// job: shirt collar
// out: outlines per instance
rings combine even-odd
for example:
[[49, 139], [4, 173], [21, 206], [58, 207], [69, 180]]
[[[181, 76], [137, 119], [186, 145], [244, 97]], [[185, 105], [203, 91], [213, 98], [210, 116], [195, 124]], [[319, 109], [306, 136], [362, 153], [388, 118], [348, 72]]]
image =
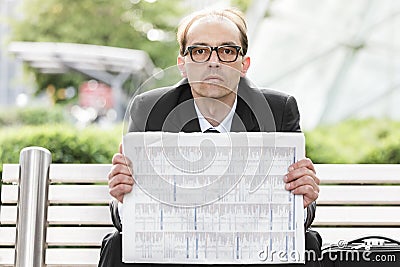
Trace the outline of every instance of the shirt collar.
[[197, 106], [195, 101], [193, 101], [201, 130], [203, 132], [210, 128], [213, 128], [217, 130], [221, 133], [225, 133], [230, 131], [237, 104], [237, 95], [231, 110], [221, 123], [217, 126], [215, 127], [210, 124], [202, 114]]

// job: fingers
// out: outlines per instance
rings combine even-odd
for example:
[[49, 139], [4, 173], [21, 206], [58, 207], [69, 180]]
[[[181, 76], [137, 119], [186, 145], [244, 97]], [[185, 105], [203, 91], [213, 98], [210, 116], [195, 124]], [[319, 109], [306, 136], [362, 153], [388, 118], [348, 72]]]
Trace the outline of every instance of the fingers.
[[131, 167], [132, 166], [132, 162], [125, 156], [121, 153], [118, 153], [114, 154], [114, 155], [112, 159], [112, 163], [113, 165], [118, 164], [126, 165]]
[[123, 174], [119, 174], [115, 176], [114, 176], [110, 179], [109, 180], [109, 191], [110, 195], [117, 199], [119, 202], [123, 203], [123, 199], [125, 194], [129, 193], [132, 190], [134, 182], [132, 176], [122, 175]]
[[123, 174], [127, 175], [131, 175], [132, 164], [130, 160], [121, 154], [118, 154], [118, 153], [113, 156], [112, 163], [113, 164], [109, 174], [108, 177], [111, 177], [116, 175], [120, 173]]
[[304, 185], [300, 186], [291, 191], [293, 194], [298, 195], [303, 195], [303, 200], [304, 208], [311, 204], [311, 203], [317, 199], [319, 195], [319, 191], [315, 191], [312, 186], [308, 185]]
[[316, 176], [316, 172], [313, 164], [311, 160], [307, 158], [302, 160], [301, 160], [288, 167], [289, 173], [285, 176], [284, 181], [288, 183], [295, 180], [303, 176], [310, 176], [315, 182], [318, 186], [320, 183], [320, 179]]
[[288, 169], [289, 170], [288, 174], [284, 178], [285, 183], [286, 181], [285, 189], [290, 191], [296, 195], [303, 195], [304, 203], [304, 207], [306, 207], [318, 198], [319, 192], [320, 191], [319, 187], [320, 179], [316, 175], [315, 169], [311, 160], [309, 159], [303, 159], [291, 165]]
[[[113, 165], [108, 175], [108, 179], [109, 191], [110, 195], [112, 196], [122, 203], [124, 195], [131, 192], [134, 181], [132, 175], [132, 164], [130, 160], [120, 153], [116, 153], [113, 157], [112, 162]], [[121, 145], [120, 148], [121, 150]]]
[[302, 168], [304, 167], [309, 169], [315, 174], [316, 172], [314, 166], [312, 162], [309, 158], [305, 158], [305, 159], [300, 160], [296, 162], [290, 166], [289, 167], [289, 171]]
[[302, 177], [292, 182], [285, 185], [286, 190], [290, 190], [293, 194], [298, 195], [303, 195], [303, 201], [304, 207], [306, 207], [318, 198], [319, 194], [319, 187], [314, 181], [311, 177]]
[[311, 186], [314, 191], [319, 192], [319, 187], [315, 180], [312, 176], [306, 175], [302, 175], [304, 176], [301, 176], [295, 180], [293, 180], [290, 182], [286, 183], [285, 188], [287, 190], [293, 190], [304, 185], [306, 185]]

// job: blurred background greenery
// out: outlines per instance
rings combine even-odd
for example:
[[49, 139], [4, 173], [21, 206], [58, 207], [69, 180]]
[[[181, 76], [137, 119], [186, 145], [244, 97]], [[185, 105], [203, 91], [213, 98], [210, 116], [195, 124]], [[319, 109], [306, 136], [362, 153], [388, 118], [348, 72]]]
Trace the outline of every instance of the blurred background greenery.
[[[68, 118], [68, 114], [62, 108], [58, 107], [50, 110], [41, 108], [21, 109], [0, 113], [0, 173], [3, 163], [18, 163], [19, 157], [19, 151], [28, 146], [42, 146], [52, 151], [53, 163], [110, 163], [113, 154], [117, 151], [123, 133], [121, 124], [116, 124], [108, 128], [104, 128], [94, 125], [80, 129], [71, 122], [73, 118]], [[400, 164], [400, 122], [374, 119], [365, 119], [363, 120], [349, 120], [333, 125], [320, 126], [310, 131], [305, 131], [307, 156], [311, 158], [314, 163], [383, 163]]]
[[[30, 0], [23, 2], [19, 8], [23, 15], [23, 19], [13, 18], [11, 24], [13, 30], [12, 39], [20, 41], [41, 42], [58, 42], [88, 44], [144, 50], [149, 54], [155, 65], [161, 68], [168, 67], [176, 63], [177, 48], [175, 38], [176, 26], [185, 12], [181, 0], [157, 1], [156, 5], [153, 1], [99, 0], [67, 1], [63, 0]], [[46, 89], [50, 83], [57, 89], [73, 86], [77, 88], [84, 81], [91, 77], [72, 72], [67, 74], [51, 75], [41, 72], [35, 68], [30, 68], [36, 78], [38, 93]], [[27, 27], [34, 23], [35, 27]], [[59, 101], [63, 99], [55, 99]]]
[[[400, 127], [398, 106], [390, 106], [396, 116], [378, 114], [374, 104], [385, 107], [395, 99], [399, 91], [399, 70], [397, 36], [386, 30], [382, 36], [388, 36], [391, 41], [382, 52], [389, 61], [380, 65], [373, 61], [364, 60], [360, 51], [369, 46], [355, 32], [367, 19], [374, 18], [370, 24], [379, 29], [384, 23], [395, 22], [386, 28], [392, 29], [400, 14], [398, 2], [389, 0], [381, 1], [353, 1], [343, 10], [334, 0], [316, 4], [308, 0], [296, 5], [294, 1], [226, 0], [205, 1], [189, 0], [88, 0], [75, 1], [54, 0], [0, 0], [0, 105], [0, 173], [3, 163], [17, 163], [20, 150], [27, 146], [41, 146], [51, 150], [54, 163], [110, 163], [112, 155], [116, 152], [123, 133], [123, 122], [113, 113], [116, 103], [114, 84], [110, 80], [115, 79], [121, 82], [118, 102], [129, 99], [145, 79], [175, 64], [178, 48], [175, 36], [178, 23], [183, 16], [200, 8], [231, 5], [238, 7], [245, 13], [248, 20], [253, 64], [255, 81], [262, 86], [276, 88], [295, 95], [298, 100], [303, 122], [317, 114], [316, 122], [304, 123], [307, 155], [316, 163], [400, 163]], [[124, 73], [109, 67], [114, 63], [100, 57], [93, 60], [101, 62], [96, 71], [109, 78], [103, 81], [91, 75], [94, 71], [85, 71], [65, 59], [54, 63], [64, 64], [61, 72], [39, 66], [39, 60], [45, 55], [55, 62], [59, 56], [46, 51], [28, 56], [11, 51], [12, 42], [25, 42], [86, 44], [144, 51], [150, 59], [144, 68], [151, 66], [151, 71], [139, 79], [131, 73], [121, 79]], [[335, 54], [335, 59], [326, 59], [312, 69], [306, 69], [319, 60], [315, 51], [329, 40], [310, 28], [318, 26], [331, 37], [337, 35], [337, 47], [349, 50], [345, 53]], [[346, 75], [354, 78], [350, 83], [346, 84], [344, 72], [352, 66], [358, 66], [355, 60], [359, 58], [368, 71], [362, 74], [358, 68]], [[84, 96], [94, 101], [82, 105], [85, 85], [95, 91], [104, 88], [106, 96], [96, 93]], [[328, 24], [308, 23], [313, 19], [327, 23], [324, 14], [329, 11], [335, 19], [333, 26], [342, 28], [329, 29]], [[347, 42], [342, 35], [344, 29], [355, 29], [348, 35], [357, 36], [357, 44]], [[342, 64], [335, 65], [336, 73], [327, 76], [328, 65], [340, 58], [344, 55]], [[339, 96], [344, 90], [363, 96], [361, 105], [352, 97]], [[309, 55], [309, 61], [291, 62], [292, 58], [303, 55], [306, 50], [315, 53]], [[369, 90], [370, 79], [379, 84], [387, 84], [388, 91], [376, 87], [374, 92]], [[263, 33], [263, 29], [272, 29], [274, 25], [283, 25], [285, 30], [275, 30], [275, 36], [269, 38], [273, 33]], [[287, 32], [288, 22], [305, 28], [295, 28], [295, 34]], [[357, 111], [357, 107], [370, 111], [377, 116]], [[318, 38], [302, 44], [308, 35]], [[269, 47], [274, 40], [281, 40], [274, 49]], [[324, 120], [332, 115], [339, 114], [336, 120]], [[307, 12], [312, 12], [313, 16], [305, 19]], [[323, 101], [316, 98], [324, 92]], [[325, 117], [321, 114], [325, 111], [332, 112]], [[255, 57], [271, 50], [271, 54]], [[89, 104], [93, 102], [101, 102], [101, 106]], [[284, 68], [280, 70], [277, 62], [281, 62]], [[324, 76], [329, 82], [317, 80]], [[78, 51], [83, 59], [85, 51]], [[386, 96], [387, 102], [378, 102]], [[344, 104], [345, 97], [351, 104]], [[348, 114], [340, 115], [344, 109]], [[72, 60], [79, 61], [79, 55]], [[346, 16], [352, 20], [345, 21]], [[301, 39], [291, 39], [297, 36]]]

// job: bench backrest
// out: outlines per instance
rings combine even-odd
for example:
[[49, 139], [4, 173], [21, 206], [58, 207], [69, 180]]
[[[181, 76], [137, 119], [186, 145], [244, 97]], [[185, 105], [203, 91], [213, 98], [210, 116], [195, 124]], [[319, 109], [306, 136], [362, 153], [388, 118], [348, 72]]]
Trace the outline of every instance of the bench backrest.
[[[317, 174], [321, 181], [321, 190], [317, 205], [317, 213], [313, 226], [322, 235], [324, 244], [336, 243], [340, 240], [349, 240], [369, 235], [379, 235], [391, 237], [400, 241], [400, 165], [330, 165], [316, 165]], [[108, 207], [109, 197], [107, 183], [107, 175], [111, 166], [107, 164], [50, 164], [50, 177], [49, 200], [46, 259], [47, 266], [96, 266], [99, 258], [101, 241], [105, 234], [114, 230], [112, 226]], [[14, 256], [16, 212], [19, 164], [4, 164], [3, 169], [0, 217], [0, 266], [13, 266]]]
[[320, 194], [317, 203], [317, 211], [313, 226], [321, 235], [325, 245], [337, 243], [341, 240], [348, 241], [369, 235], [384, 236], [400, 240], [400, 165], [378, 164], [320, 164], [316, 164], [317, 175], [321, 179]]
[[[103, 164], [51, 164], [49, 173], [50, 177], [48, 218], [46, 260], [47, 266], [97, 266], [100, 253], [99, 249], [103, 237], [109, 232], [113, 231], [108, 205], [110, 198], [108, 193], [107, 178], [111, 165]], [[17, 209], [19, 164], [7, 164], [3, 166], [2, 189], [1, 196], [2, 204], [0, 212], [0, 266], [13, 266]]]

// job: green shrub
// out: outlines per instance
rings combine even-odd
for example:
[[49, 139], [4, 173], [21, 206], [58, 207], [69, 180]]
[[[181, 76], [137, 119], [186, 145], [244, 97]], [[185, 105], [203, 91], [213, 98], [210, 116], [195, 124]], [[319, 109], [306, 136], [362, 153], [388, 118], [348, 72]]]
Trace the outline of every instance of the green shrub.
[[365, 156], [362, 160], [363, 163], [367, 163], [374, 164], [372, 163], [393, 164], [400, 164], [400, 135], [395, 139], [390, 139], [386, 140], [378, 147], [374, 149], [369, 153], [365, 155]]
[[363, 120], [348, 120], [335, 125], [321, 126], [311, 131], [305, 133], [306, 137], [306, 146], [307, 156], [311, 158], [314, 163], [395, 163], [399, 158], [400, 122], [391, 121], [389, 120], [367, 119]]
[[61, 106], [50, 107], [52, 108], [42, 107], [15, 108], [7, 109], [0, 109], [0, 126], [25, 125], [31, 125], [54, 124], [64, 123], [68, 122], [68, 117], [65, 113], [65, 109]]
[[90, 127], [80, 130], [70, 125], [42, 125], [40, 126], [10, 127], [4, 130], [0, 131], [0, 172], [2, 172], [2, 163], [18, 163], [20, 151], [25, 147], [32, 146], [38, 146], [46, 148], [52, 153], [52, 163], [110, 163], [114, 153], [118, 151], [119, 144], [122, 136], [122, 126], [117, 126], [111, 130], [104, 130], [98, 127]]
[[[40, 146], [48, 149], [52, 154], [52, 163], [110, 163], [113, 154], [117, 151], [122, 135], [122, 125], [115, 126], [112, 130], [106, 130], [93, 126], [80, 130], [71, 125], [65, 124], [47, 124], [36, 126], [14, 126], [0, 129], [0, 174], [4, 163], [18, 163], [20, 150], [28, 146]], [[335, 125], [318, 127], [312, 131], [305, 132], [307, 156], [311, 158], [314, 163], [400, 163], [400, 122], [396, 122], [385, 120], [367, 119], [369, 120], [350, 120]]]

